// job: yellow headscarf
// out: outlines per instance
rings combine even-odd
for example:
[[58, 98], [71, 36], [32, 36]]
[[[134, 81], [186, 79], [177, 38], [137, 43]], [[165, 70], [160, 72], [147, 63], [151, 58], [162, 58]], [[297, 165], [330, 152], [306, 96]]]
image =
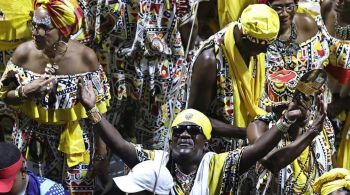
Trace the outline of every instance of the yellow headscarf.
[[35, 9], [39, 7], [40, 7], [47, 10], [55, 27], [60, 30], [61, 33], [66, 37], [68, 37], [78, 32], [82, 25], [83, 21], [83, 12], [78, 3], [76, 0], [36, 0], [34, 3], [34, 7]]
[[337, 190], [343, 188], [347, 188], [345, 189], [350, 190], [350, 170], [342, 168], [335, 168], [325, 173], [315, 181], [314, 185], [315, 191], [316, 192], [322, 195], [327, 195]]
[[[265, 77], [265, 54], [263, 53], [256, 56], [257, 61], [255, 66], [255, 61], [252, 56], [248, 69], [239, 51], [235, 45], [234, 32], [234, 27], [239, 24], [237, 22], [236, 25], [231, 25], [225, 34], [223, 49], [226, 58], [230, 66], [230, 73], [234, 90], [234, 111], [235, 125], [239, 127], [246, 127], [251, 120], [258, 115], [263, 115], [267, 113], [258, 106], [261, 97], [264, 89]], [[241, 22], [243, 32], [252, 37], [268, 41], [274, 40], [277, 37], [279, 29], [279, 18], [276, 12], [266, 5], [260, 4], [249, 5], [243, 12], [241, 17], [245, 19]], [[255, 72], [255, 77], [253, 77], [253, 72]]]
[[186, 122], [193, 123], [201, 127], [203, 131], [203, 133], [207, 140], [210, 140], [212, 128], [211, 123], [208, 117], [199, 111], [198, 111], [194, 109], [186, 109], [179, 113], [175, 118], [172, 124], [172, 127], [174, 127], [182, 123]]

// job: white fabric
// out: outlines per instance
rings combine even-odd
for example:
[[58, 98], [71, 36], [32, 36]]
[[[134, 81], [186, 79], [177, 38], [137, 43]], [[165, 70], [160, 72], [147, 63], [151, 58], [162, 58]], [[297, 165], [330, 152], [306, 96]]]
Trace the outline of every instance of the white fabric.
[[[166, 163], [159, 163], [159, 160], [154, 161], [152, 160], [148, 160], [138, 164], [131, 170], [129, 174], [125, 176], [118, 177], [112, 178], [120, 190], [129, 193], [133, 193], [143, 191], [145, 190], [150, 192], [154, 192], [160, 195], [168, 195], [173, 187], [174, 185], [172, 176], [169, 171], [166, 167]], [[163, 156], [159, 156], [160, 161]], [[166, 154], [163, 155], [166, 157]], [[156, 188], [155, 186], [156, 183]]]
[[191, 191], [190, 195], [209, 195], [209, 185], [208, 181], [209, 177], [209, 168], [210, 162], [212, 158], [216, 153], [212, 152], [207, 152], [203, 157], [197, 171], [196, 177], [194, 181], [194, 184]]

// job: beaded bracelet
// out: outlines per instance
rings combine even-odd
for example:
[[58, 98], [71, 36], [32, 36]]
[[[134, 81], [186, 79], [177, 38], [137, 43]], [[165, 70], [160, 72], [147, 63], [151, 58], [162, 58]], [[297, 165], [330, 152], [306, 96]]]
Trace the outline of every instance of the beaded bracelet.
[[96, 108], [96, 104], [94, 107], [87, 111], [87, 114], [88, 118], [93, 125], [98, 123], [102, 120], [102, 116], [97, 107]]
[[290, 129], [288, 128], [292, 125], [288, 123], [282, 118], [284, 117], [282, 117], [277, 121], [276, 126], [276, 128], [281, 132], [285, 134]]
[[297, 119], [295, 119], [292, 121], [289, 119], [288, 118], [286, 112], [287, 114], [287, 110], [285, 110], [282, 112], [282, 116], [283, 118], [286, 123], [291, 124], [295, 123]]

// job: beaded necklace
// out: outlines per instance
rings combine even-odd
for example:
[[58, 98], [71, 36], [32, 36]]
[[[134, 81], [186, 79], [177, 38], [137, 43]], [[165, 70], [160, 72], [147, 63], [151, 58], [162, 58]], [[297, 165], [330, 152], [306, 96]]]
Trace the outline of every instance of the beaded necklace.
[[335, 18], [335, 35], [336, 37], [341, 39], [344, 40], [349, 40], [350, 38], [350, 24], [348, 24], [345, 26], [340, 26], [338, 19], [338, 15], [336, 13]]
[[197, 169], [194, 170], [188, 174], [185, 174], [180, 171], [176, 164], [175, 165], [175, 170], [176, 180], [180, 185], [181, 188], [185, 194], [189, 194], [193, 186], [195, 177], [196, 177]]
[[287, 39], [289, 40], [282, 41], [284, 40], [277, 39], [271, 44], [279, 53], [285, 65], [287, 65], [291, 64], [292, 60], [292, 57], [295, 56], [300, 48], [299, 44], [295, 42], [295, 41], [297, 37], [297, 29], [295, 24], [294, 21], [291, 25], [291, 33], [289, 38]]

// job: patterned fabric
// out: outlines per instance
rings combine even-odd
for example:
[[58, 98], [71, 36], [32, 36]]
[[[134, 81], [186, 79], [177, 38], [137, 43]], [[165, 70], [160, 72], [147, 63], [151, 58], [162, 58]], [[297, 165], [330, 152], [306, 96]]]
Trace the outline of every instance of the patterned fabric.
[[297, 83], [301, 76], [307, 72], [314, 69], [322, 68], [328, 64], [328, 58], [330, 53], [329, 48], [329, 43], [326, 35], [324, 35], [320, 30], [316, 35], [310, 39], [300, 44], [284, 45], [283, 41], [276, 41], [270, 45], [266, 54], [266, 77], [268, 82], [266, 87], [264, 104], [270, 105], [273, 102], [282, 102], [291, 100]]
[[[327, 38], [320, 29], [315, 36], [308, 40], [300, 44], [295, 44], [289, 45], [277, 40], [269, 47], [266, 56], [267, 63], [266, 68], [266, 73], [267, 83], [265, 91], [264, 99], [262, 99], [262, 105], [269, 106], [291, 100], [297, 83], [302, 75], [313, 69], [322, 68], [328, 64], [329, 50], [329, 43]], [[278, 175], [274, 176], [263, 167], [260, 173], [260, 177], [257, 188], [261, 194], [265, 189], [267, 194], [313, 194], [312, 184], [315, 179], [332, 168], [331, 156], [335, 153], [334, 144], [334, 135], [333, 128], [328, 118], [325, 119], [323, 132], [316, 136], [310, 146], [306, 148], [298, 158], [281, 170]], [[275, 114], [271, 114], [264, 116], [260, 116], [259, 119], [268, 123], [270, 127], [276, 123], [277, 119]], [[292, 142], [290, 136], [285, 136], [279, 143], [277, 148], [281, 148], [287, 146]], [[315, 102], [312, 102], [309, 119], [312, 121], [316, 118], [316, 107]], [[307, 132], [311, 124], [308, 124], [302, 131]]]
[[[192, 77], [193, 66], [195, 61], [202, 52], [203, 51], [210, 48], [214, 48], [215, 56], [217, 65], [216, 78], [216, 97], [212, 102], [208, 111], [207, 116], [215, 118], [227, 124], [235, 125], [234, 110], [234, 93], [236, 93], [233, 88], [232, 83], [232, 79], [230, 73], [230, 67], [222, 49], [221, 45], [224, 41], [224, 36], [226, 32], [227, 28], [226, 27], [203, 42], [192, 58], [191, 64], [188, 70], [188, 74], [189, 84]], [[212, 137], [210, 145], [213, 150], [218, 153], [232, 150], [242, 146], [245, 144], [243, 140], [237, 140], [219, 137]], [[186, 87], [187, 89], [186, 95], [189, 96], [191, 87], [190, 84]]]
[[83, 14], [82, 10], [79, 6], [79, 3], [75, 0], [35, 0], [34, 5], [35, 9], [39, 7], [41, 7], [47, 10], [55, 27], [60, 30], [61, 33], [66, 37], [68, 37], [78, 32], [80, 29], [82, 25], [83, 19]]
[[35, 176], [31, 171], [27, 171], [27, 173], [29, 177], [28, 185], [26, 190], [26, 194], [31, 195], [52, 195], [50, 194], [59, 195], [63, 195], [67, 194], [62, 185], [55, 182], [49, 179], [43, 177]]
[[[304, 194], [314, 194], [312, 186], [316, 178], [333, 168], [332, 161], [332, 156], [335, 152], [334, 143], [334, 137], [333, 128], [330, 121], [327, 118], [324, 123], [324, 129], [319, 135], [315, 137], [310, 146], [307, 147], [298, 158], [284, 168], [280, 170], [278, 174], [274, 175], [263, 167], [260, 167], [259, 174], [259, 180], [257, 184], [257, 189], [260, 195], [266, 190], [266, 194], [295, 194], [299, 193]], [[269, 124], [269, 127], [273, 126], [278, 120], [274, 114], [269, 113], [268, 115], [259, 117], [258, 120], [261, 120]], [[292, 143], [291, 138], [287, 135], [284, 136], [276, 148], [282, 148]], [[311, 117], [315, 118], [315, 112], [311, 112]], [[302, 130], [304, 132], [308, 131], [308, 127]]]
[[322, 32], [326, 35], [330, 42], [330, 49], [329, 64], [326, 68], [326, 70], [329, 74], [329, 82], [328, 86], [332, 91], [334, 93], [338, 93], [341, 98], [350, 94], [350, 40], [342, 40], [332, 37], [328, 32], [325, 26], [322, 21], [319, 21], [319, 25], [322, 26]]
[[[242, 154], [244, 148], [224, 153], [216, 154], [212, 155], [210, 161], [209, 170], [202, 170], [204, 171], [208, 171], [209, 176], [208, 185], [210, 195], [220, 195], [227, 194], [231, 193], [236, 194], [238, 186], [240, 176], [239, 171], [239, 166]], [[135, 145], [136, 153], [137, 151], [137, 156], [140, 162], [147, 160], [161, 159], [164, 151], [160, 151], [144, 150], [141, 145]], [[177, 185], [181, 182], [176, 181], [176, 185], [174, 187], [174, 191], [182, 187]], [[190, 192], [183, 192], [178, 195], [190, 194]], [[176, 179], [175, 175], [173, 172], [174, 179]], [[197, 173], [196, 177], [201, 174]], [[173, 160], [169, 159], [170, 163]], [[165, 155], [167, 157], [167, 151]]]
[[[57, 79], [57, 89], [54, 97], [46, 97], [33, 99], [20, 105], [21, 109], [18, 109], [12, 136], [15, 143], [23, 153], [27, 160], [28, 165], [37, 175], [44, 176], [64, 185], [71, 193], [93, 193], [94, 189], [94, 180], [90, 177], [91, 165], [91, 158], [93, 155], [94, 149], [93, 145], [94, 141], [91, 126], [87, 124], [85, 111], [77, 99], [77, 81], [78, 77], [82, 77], [85, 81], [90, 80], [97, 94], [97, 105], [104, 105], [99, 107], [101, 112], [106, 112], [106, 107], [109, 97], [107, 79], [100, 67], [97, 71], [73, 75], [54, 75]], [[83, 161], [75, 166], [68, 166], [68, 154], [63, 150], [58, 150], [62, 140], [61, 138], [69, 128], [70, 124], [75, 124], [80, 127], [80, 134], [77, 138], [81, 137], [83, 146]], [[10, 88], [7, 88], [14, 82], [24, 85], [40, 77], [41, 75], [15, 65], [10, 60], [1, 81], [0, 90], [3, 97]], [[75, 136], [72, 142], [63, 142], [67, 145], [62, 148], [68, 149], [71, 143], [75, 141]], [[79, 134], [79, 129], [75, 128], [74, 132]], [[5, 81], [9, 81], [8, 86], [4, 86]]]
[[196, 1], [179, 1], [175, 4], [168, 0], [148, 0], [112, 1], [98, 0], [95, 27], [96, 39], [100, 45], [97, 53], [108, 66], [107, 74], [110, 80], [112, 97], [111, 104], [107, 119], [120, 130], [122, 134], [130, 139], [136, 136], [137, 142], [142, 143], [145, 147], [155, 149], [162, 149], [165, 138], [168, 133], [168, 126], [170, 118], [181, 109], [182, 105], [174, 97], [176, 96], [182, 69], [186, 65], [180, 33], [177, 28], [191, 17]]

